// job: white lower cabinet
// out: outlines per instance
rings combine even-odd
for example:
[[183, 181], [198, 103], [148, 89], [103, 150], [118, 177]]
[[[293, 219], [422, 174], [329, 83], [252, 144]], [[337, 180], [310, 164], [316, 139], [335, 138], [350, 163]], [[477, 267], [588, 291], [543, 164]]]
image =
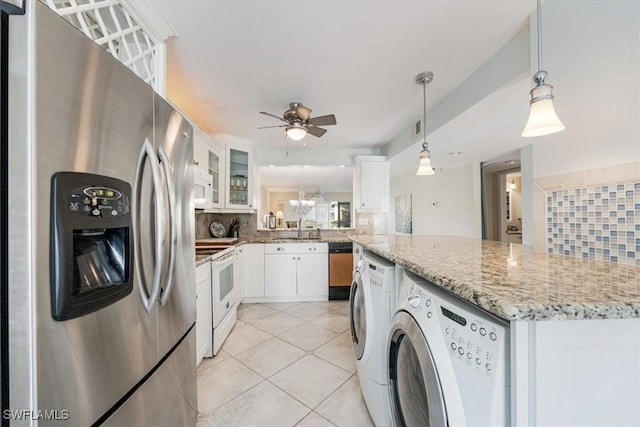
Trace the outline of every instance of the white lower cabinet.
[[264, 283], [264, 297], [279, 300], [326, 300], [328, 296], [328, 245], [324, 243], [300, 244], [296, 243], [288, 244], [269, 244], [265, 246]]
[[196, 298], [197, 302], [196, 321], [196, 347], [197, 365], [199, 365], [204, 357], [212, 357], [212, 306], [211, 283], [211, 263], [207, 262], [196, 267]]
[[236, 304], [239, 304], [243, 299], [245, 295], [245, 253], [246, 245], [240, 245], [236, 250], [237, 258], [234, 264], [234, 272], [233, 270], [234, 278], [234, 291], [236, 294]]
[[265, 296], [272, 297], [285, 297], [297, 295], [297, 269], [296, 254], [267, 254], [265, 257]]
[[315, 296], [328, 297], [328, 253], [323, 254], [307, 254], [298, 256], [297, 263], [297, 269], [298, 287], [297, 292], [298, 296], [317, 297]]
[[243, 248], [244, 266], [244, 299], [250, 302], [257, 302], [251, 300], [257, 298], [261, 298], [265, 296], [265, 244], [246, 244], [241, 246]]

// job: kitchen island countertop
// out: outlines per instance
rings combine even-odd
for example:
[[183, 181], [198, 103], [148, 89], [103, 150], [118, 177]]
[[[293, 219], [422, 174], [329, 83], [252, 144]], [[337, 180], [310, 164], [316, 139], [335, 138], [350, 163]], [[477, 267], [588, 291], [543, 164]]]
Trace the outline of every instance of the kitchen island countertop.
[[352, 236], [352, 240], [363, 245], [367, 249], [402, 266], [467, 301], [506, 320], [551, 320], [640, 318], [640, 267], [577, 258], [536, 252], [531, 247], [469, 238], [436, 236], [376, 235]]

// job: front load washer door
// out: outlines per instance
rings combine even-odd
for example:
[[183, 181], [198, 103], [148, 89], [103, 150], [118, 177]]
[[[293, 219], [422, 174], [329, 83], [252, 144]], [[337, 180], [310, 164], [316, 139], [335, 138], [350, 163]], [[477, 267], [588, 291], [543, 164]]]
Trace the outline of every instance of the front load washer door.
[[398, 311], [394, 317], [388, 345], [388, 360], [389, 390], [393, 424], [397, 426], [417, 426], [444, 427], [448, 425], [444, 400], [440, 382], [429, 345], [415, 319], [405, 311]]
[[359, 360], [362, 358], [365, 348], [367, 331], [366, 316], [365, 298], [362, 277], [360, 271], [355, 271], [350, 291], [350, 325], [352, 338], [356, 359]]

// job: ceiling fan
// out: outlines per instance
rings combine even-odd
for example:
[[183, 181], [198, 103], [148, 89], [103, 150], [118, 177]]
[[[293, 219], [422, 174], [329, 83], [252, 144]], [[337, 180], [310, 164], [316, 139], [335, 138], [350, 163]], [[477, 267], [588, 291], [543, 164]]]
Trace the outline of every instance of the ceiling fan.
[[278, 127], [285, 127], [287, 137], [297, 141], [303, 139], [307, 133], [317, 137], [323, 136], [328, 131], [320, 126], [336, 125], [336, 120], [335, 115], [331, 114], [312, 118], [310, 115], [312, 110], [298, 102], [291, 102], [289, 108], [284, 113], [282, 117], [266, 112], [259, 112], [287, 123], [282, 125], [259, 127], [259, 129]]

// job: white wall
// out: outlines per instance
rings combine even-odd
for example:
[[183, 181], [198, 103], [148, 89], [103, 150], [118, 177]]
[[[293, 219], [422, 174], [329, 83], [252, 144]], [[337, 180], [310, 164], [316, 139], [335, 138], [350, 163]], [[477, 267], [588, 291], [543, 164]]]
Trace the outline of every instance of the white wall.
[[[566, 1], [552, 0], [543, 2], [543, 66], [549, 73], [548, 81], [554, 88], [556, 110], [567, 129], [561, 133], [532, 139], [533, 145], [533, 179], [623, 164], [640, 161], [640, 1]], [[532, 68], [536, 68], [534, 58], [536, 37], [532, 33]], [[531, 27], [535, 32], [535, 26], [532, 22]]]
[[394, 205], [396, 196], [407, 194], [412, 194], [412, 210], [413, 234], [420, 235], [448, 235], [477, 238], [481, 238], [480, 170], [479, 163], [472, 163], [457, 168], [438, 170], [434, 176], [416, 176], [415, 172], [391, 178], [391, 207], [389, 215], [389, 233], [395, 233], [395, 212]]

